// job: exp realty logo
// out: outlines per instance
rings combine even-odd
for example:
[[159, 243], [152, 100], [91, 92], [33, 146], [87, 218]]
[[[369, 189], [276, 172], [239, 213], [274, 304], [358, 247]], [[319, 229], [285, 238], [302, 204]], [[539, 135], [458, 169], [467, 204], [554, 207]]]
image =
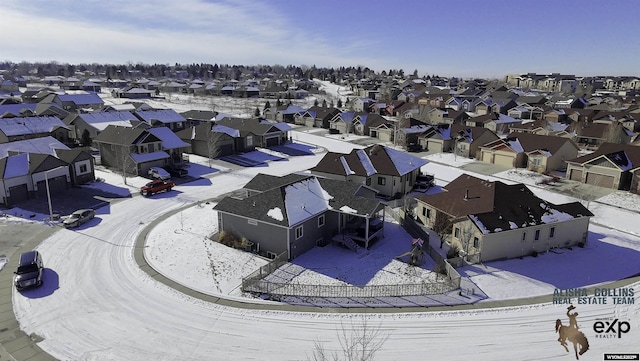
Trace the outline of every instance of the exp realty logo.
[[[577, 322], [578, 312], [572, 312], [577, 308], [571, 304], [567, 309], [566, 314], [569, 320], [569, 325], [563, 325], [561, 318], [556, 320], [555, 330], [558, 335], [557, 341], [562, 345], [567, 352], [570, 352], [567, 341], [571, 342], [577, 359], [582, 355], [589, 350], [589, 343], [587, 337], [580, 329]], [[621, 338], [631, 330], [631, 324], [627, 321], [621, 320], [617, 318], [600, 318], [595, 321], [592, 327], [596, 338]], [[615, 356], [613, 353], [609, 356]]]
[[626, 321], [622, 321], [618, 319], [608, 318], [610, 319], [598, 319], [593, 325], [593, 329], [596, 334], [596, 338], [621, 338], [623, 334], [629, 333], [631, 327], [630, 323]]

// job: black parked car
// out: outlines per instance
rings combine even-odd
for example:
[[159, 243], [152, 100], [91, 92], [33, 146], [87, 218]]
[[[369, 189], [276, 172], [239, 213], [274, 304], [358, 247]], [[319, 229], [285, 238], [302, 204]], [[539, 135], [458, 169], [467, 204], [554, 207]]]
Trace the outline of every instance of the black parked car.
[[42, 283], [42, 279], [44, 267], [42, 258], [39, 252], [34, 250], [27, 252], [21, 254], [19, 264], [14, 277], [14, 284], [17, 290], [21, 291], [28, 288], [40, 286]]
[[185, 168], [179, 167], [170, 167], [166, 169], [168, 170], [168, 171], [171, 176], [181, 178], [188, 176], [188, 172]]

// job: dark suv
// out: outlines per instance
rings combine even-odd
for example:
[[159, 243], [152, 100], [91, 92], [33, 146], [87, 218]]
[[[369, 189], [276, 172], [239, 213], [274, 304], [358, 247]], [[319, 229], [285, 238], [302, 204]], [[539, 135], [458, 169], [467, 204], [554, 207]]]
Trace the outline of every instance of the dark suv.
[[15, 271], [14, 282], [15, 287], [20, 291], [27, 288], [36, 287], [42, 285], [42, 280], [44, 267], [42, 258], [39, 252], [34, 250], [27, 252], [21, 254], [19, 264], [17, 270]]

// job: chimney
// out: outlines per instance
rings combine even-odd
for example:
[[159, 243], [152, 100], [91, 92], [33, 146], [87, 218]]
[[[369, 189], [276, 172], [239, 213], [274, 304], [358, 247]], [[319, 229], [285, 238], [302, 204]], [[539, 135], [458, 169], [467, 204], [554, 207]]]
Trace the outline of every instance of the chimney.
[[464, 200], [468, 200], [469, 198], [469, 191], [470, 190], [466, 189], [465, 192]]

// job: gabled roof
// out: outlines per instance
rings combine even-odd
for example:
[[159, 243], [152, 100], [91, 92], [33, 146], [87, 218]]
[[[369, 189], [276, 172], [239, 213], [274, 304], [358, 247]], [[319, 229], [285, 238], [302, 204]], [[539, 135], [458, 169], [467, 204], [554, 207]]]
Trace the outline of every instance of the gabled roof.
[[94, 93], [87, 93], [85, 94], [79, 93], [75, 94], [60, 94], [56, 96], [63, 102], [71, 102], [75, 104], [80, 106], [85, 105], [91, 105], [104, 104], [104, 102], [98, 94]]
[[494, 132], [489, 129], [482, 127], [472, 127], [460, 124], [451, 124], [451, 132], [457, 136], [459, 140], [465, 141], [471, 143], [480, 138], [483, 134], [488, 132], [492, 134], [497, 139], [499, 138]]
[[29, 173], [29, 153], [23, 153], [21, 154], [4, 157], [0, 159], [0, 174], [2, 177], [2, 179], [6, 179], [28, 175]]
[[589, 163], [599, 158], [603, 158], [606, 159], [623, 171], [630, 170], [634, 170], [640, 168], [640, 146], [628, 144], [602, 143], [597, 150], [592, 153], [569, 160], [567, 162], [584, 165], [584, 164]]
[[61, 149], [69, 149], [68, 147], [56, 139], [50, 136], [45, 137], [41, 137], [16, 141], [0, 144], [0, 157], [5, 157], [11, 153], [35, 153], [56, 155], [56, 150]]
[[173, 131], [166, 127], [154, 127], [146, 130], [151, 134], [152, 134], [162, 141], [162, 145], [163, 149], [174, 149], [186, 147], [190, 147], [190, 144], [186, 143], [179, 138]]
[[138, 139], [144, 134], [146, 133], [146, 129], [142, 128], [136, 128], [119, 126], [109, 125], [100, 133], [94, 139], [95, 143], [99, 143], [121, 145], [130, 145], [135, 144]]
[[428, 161], [391, 148], [376, 144], [360, 150], [356, 149], [347, 154], [328, 152], [311, 171], [347, 176], [353, 174], [366, 177], [377, 174], [397, 176], [401, 176], [415, 170], [428, 163]]
[[523, 151], [527, 153], [538, 150], [544, 150], [554, 154], [562, 148], [565, 144], [570, 143], [577, 151], [578, 147], [571, 139], [567, 138], [547, 135], [542, 135], [527, 133], [512, 133], [504, 139], [508, 141], [515, 139], [517, 139], [522, 147]]
[[281, 130], [276, 127], [274, 123], [262, 123], [260, 119], [254, 118], [233, 118], [227, 117], [217, 122], [217, 124], [227, 126], [227, 127], [239, 130], [242, 137], [250, 133], [252, 134], [261, 135], [274, 132], [280, 132]]
[[86, 160], [94, 157], [85, 149], [79, 148], [75, 148], [73, 149], [56, 149], [56, 156], [60, 159], [70, 164], [82, 160]]
[[0, 118], [0, 129], [6, 136], [15, 136], [31, 134], [50, 133], [56, 129], [59, 128], [69, 129], [59, 118], [51, 116], [45, 116], [41, 117], [35, 116], [37, 117], [24, 117], [4, 118]]
[[361, 197], [355, 195], [361, 186], [356, 184], [306, 175], [293, 174], [280, 177], [258, 175], [243, 188], [260, 192], [254, 195], [242, 199], [227, 197], [222, 200], [213, 208], [217, 211], [241, 216], [267, 223], [290, 227], [294, 226], [328, 211], [341, 211], [346, 213], [373, 214], [380, 204], [377, 200]]
[[184, 122], [187, 120], [173, 109], [161, 109], [159, 110], [138, 110], [133, 113], [137, 116], [136, 117], [150, 125], [155, 121], [158, 121], [165, 124], [172, 123]]
[[73, 123], [76, 118], [80, 118], [88, 124], [101, 131], [105, 129], [109, 125], [114, 125], [130, 127], [132, 126], [132, 122], [139, 121], [130, 111], [110, 111], [106, 112], [83, 113], [78, 114], [73, 117], [68, 117], [64, 120], [69, 124]]
[[419, 195], [417, 199], [441, 211], [458, 220], [468, 217], [478, 228], [481, 232], [485, 234], [524, 228], [544, 224], [557, 223], [577, 218], [594, 216], [591, 212], [580, 203], [576, 202], [558, 205], [546, 201], [535, 196], [529, 188], [523, 184], [508, 185], [499, 181], [490, 182], [469, 175], [463, 174], [448, 185], [444, 187], [445, 191], [440, 193], [428, 195]]
[[37, 103], [21, 103], [17, 104], [4, 104], [0, 105], [0, 117], [6, 114], [9, 114], [20, 117], [25, 115], [25, 112], [27, 115], [31, 114], [35, 114], [36, 112]]

